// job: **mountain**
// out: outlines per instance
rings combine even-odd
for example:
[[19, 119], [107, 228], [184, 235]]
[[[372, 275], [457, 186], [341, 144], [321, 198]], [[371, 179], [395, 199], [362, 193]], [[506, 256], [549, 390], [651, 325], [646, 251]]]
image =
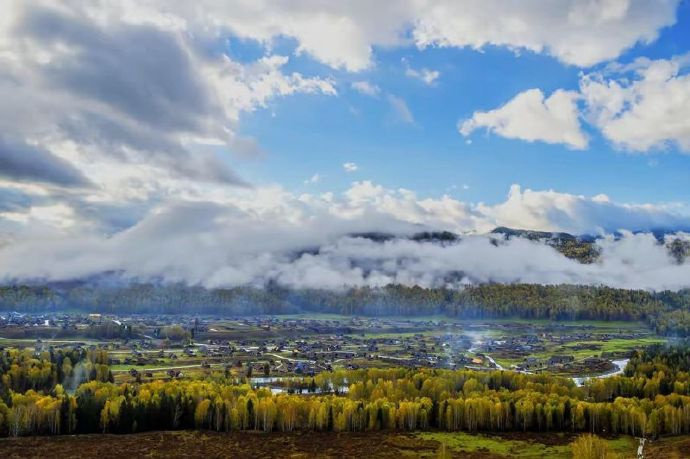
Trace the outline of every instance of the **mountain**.
[[600, 251], [595, 243], [596, 239], [595, 237], [588, 235], [575, 236], [571, 234], [563, 232], [552, 232], [516, 229], [504, 227], [497, 227], [489, 234], [502, 236], [503, 240], [507, 240], [517, 237], [542, 242], [554, 248], [567, 257], [586, 264], [595, 262], [600, 257]]

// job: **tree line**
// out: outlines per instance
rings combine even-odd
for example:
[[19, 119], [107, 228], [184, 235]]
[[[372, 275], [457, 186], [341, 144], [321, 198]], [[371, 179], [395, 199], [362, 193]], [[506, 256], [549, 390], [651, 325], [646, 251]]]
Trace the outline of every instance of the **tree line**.
[[113, 377], [109, 367], [108, 354], [103, 350], [86, 350], [81, 348], [51, 349], [40, 352], [28, 350], [10, 349], [0, 352], [0, 398], [6, 401], [10, 399], [10, 392], [41, 391], [49, 391], [59, 384], [75, 388], [82, 382], [91, 380], [104, 381], [113, 381]]
[[478, 432], [530, 431], [535, 432], [582, 432], [647, 436], [690, 434], [690, 397], [688, 373], [688, 350], [652, 350], [634, 355], [624, 375], [590, 381], [579, 388], [570, 379], [543, 374], [531, 375], [505, 371], [482, 372], [466, 370], [412, 369], [406, 368], [343, 370], [316, 375], [312, 384], [326, 390], [348, 387], [339, 393], [303, 395], [281, 393], [275, 394], [266, 388], [254, 388], [245, 380], [216, 375], [202, 380], [158, 380], [145, 383], [117, 384], [95, 380], [81, 384], [72, 395], [59, 384], [48, 390], [9, 391], [9, 397], [0, 403], [0, 435], [56, 434], [102, 432], [121, 433], [176, 429], [207, 429], [219, 431], [335, 431], [340, 432], [390, 430], [398, 431], [431, 430]]
[[[296, 290], [270, 284], [263, 288], [240, 287], [231, 289], [208, 289], [177, 284], [171, 285], [133, 284], [117, 287], [84, 285], [66, 287], [6, 286], [0, 288], [0, 309], [27, 312], [63, 311], [67, 308], [89, 312], [112, 313], [219, 314], [232, 315], [285, 314], [303, 312], [324, 312], [351, 315], [388, 315], [411, 316], [438, 314], [462, 318], [504, 318], [508, 317], [561, 320], [644, 320], [661, 335], [690, 336], [690, 290], [655, 292], [640, 290], [618, 289], [601, 286], [518, 284], [484, 284], [468, 286], [462, 289], [428, 288], [391, 285], [380, 288], [355, 288], [339, 291], [306, 289]], [[127, 336], [132, 330], [118, 329], [107, 332]]]

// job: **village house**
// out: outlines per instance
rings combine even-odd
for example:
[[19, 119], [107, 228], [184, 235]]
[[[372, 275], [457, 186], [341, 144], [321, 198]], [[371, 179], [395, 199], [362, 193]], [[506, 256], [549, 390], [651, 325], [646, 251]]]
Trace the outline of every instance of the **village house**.
[[574, 361], [574, 356], [570, 355], [552, 355], [548, 360], [548, 365], [551, 366], [562, 365], [566, 364], [571, 363]]

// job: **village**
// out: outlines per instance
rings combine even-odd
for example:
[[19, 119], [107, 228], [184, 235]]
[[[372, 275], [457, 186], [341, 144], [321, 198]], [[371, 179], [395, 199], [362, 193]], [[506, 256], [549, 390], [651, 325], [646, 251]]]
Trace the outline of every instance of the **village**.
[[608, 323], [582, 323], [505, 321], [457, 321], [446, 318], [420, 318], [321, 316], [267, 316], [233, 317], [162, 315], [56, 314], [47, 313], [32, 314], [4, 313], [0, 316], [0, 347], [30, 348], [37, 352], [62, 347], [106, 350], [111, 371], [116, 382], [206, 376], [217, 372], [226, 376], [249, 378], [257, 384], [273, 384], [281, 378], [314, 376], [321, 372], [345, 369], [396, 367], [454, 369], [464, 368], [482, 371], [498, 369], [531, 373], [545, 372], [573, 376], [601, 375], [616, 370], [615, 359], [624, 359], [640, 344], [663, 341], [643, 327]]

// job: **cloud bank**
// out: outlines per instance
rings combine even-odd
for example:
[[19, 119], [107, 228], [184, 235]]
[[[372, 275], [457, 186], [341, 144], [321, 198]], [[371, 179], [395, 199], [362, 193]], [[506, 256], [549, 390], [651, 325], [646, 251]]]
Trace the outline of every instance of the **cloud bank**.
[[[602, 253], [600, 261], [588, 266], [569, 259], [542, 243], [515, 238], [495, 245], [491, 236], [482, 233], [500, 225], [534, 225], [553, 230], [585, 229], [582, 225], [593, 225], [589, 230], [611, 230], [611, 223], [624, 221], [636, 230], [690, 226], [688, 217], [671, 208], [614, 204], [602, 196], [590, 198], [553, 192], [525, 191], [514, 185], [506, 201], [495, 206], [466, 204], [446, 196], [439, 199], [421, 199], [408, 190], [390, 190], [369, 182], [357, 182], [342, 195], [294, 195], [279, 189], [250, 189], [230, 200], [215, 202], [180, 202], [157, 207], [130, 227], [104, 236], [75, 218], [73, 227], [18, 232], [12, 241], [0, 248], [0, 280], [5, 282], [70, 280], [114, 272], [130, 280], [179, 282], [210, 287], [259, 286], [274, 282], [293, 287], [337, 289], [352, 286], [381, 286], [390, 283], [427, 286], [458, 286], [470, 282], [515, 282], [605, 284], [617, 287], [675, 289], [690, 286], [690, 262], [678, 263], [652, 235], [626, 233], [620, 238], [605, 237], [598, 242]], [[428, 229], [445, 229], [465, 233], [459, 242], [442, 244], [398, 238], [381, 243], [350, 235], [380, 230], [404, 236]], [[59, 222], [69, 221], [69, 213], [60, 215]], [[29, 222], [41, 216], [26, 216]]]
[[[498, 47], [550, 55], [562, 62], [585, 68], [615, 58], [635, 44], [653, 42], [662, 28], [674, 23], [678, 1], [634, 2], [623, 0], [591, 0], [498, 2], [400, 0], [388, 2], [258, 1], [216, 1], [172, 2], [156, 0], [90, 1], [6, 0], [0, 20], [0, 282], [77, 279], [112, 272], [130, 279], [175, 281], [212, 286], [260, 285], [271, 280], [292, 286], [339, 288], [346, 285], [383, 285], [390, 282], [430, 286], [484, 281], [605, 283], [617, 286], [677, 288], [687, 283], [687, 264], [676, 264], [651, 236], [626, 234], [622, 239], [602, 239], [602, 263], [584, 266], [566, 259], [549, 247], [517, 239], [496, 246], [483, 234], [498, 226], [603, 234], [618, 230], [689, 229], [687, 209], [672, 205], [614, 203], [605, 196], [588, 197], [514, 186], [502, 204], [467, 203], [448, 196], [421, 197], [406, 189], [388, 189], [368, 181], [356, 182], [342, 194], [294, 194], [278, 186], [251, 186], [233, 169], [231, 160], [262, 155], [261, 145], [238, 131], [242, 115], [270, 105], [277, 98], [306, 94], [322, 97], [337, 96], [339, 88], [328, 73], [360, 72], [375, 65], [374, 50], [401, 47]], [[614, 143], [639, 152], [670, 141], [687, 146], [684, 59], [665, 61], [637, 61], [632, 67], [585, 71], [578, 94], [559, 90], [547, 96], [537, 89], [523, 94], [496, 110], [476, 113], [462, 130], [468, 133], [482, 126], [509, 137], [562, 143], [580, 149], [588, 143], [579, 126], [581, 118], [599, 127]], [[376, 230], [408, 235], [421, 230], [449, 230], [465, 235], [459, 243], [444, 246], [401, 239], [379, 243], [346, 235]], [[404, 99], [359, 78], [351, 89], [386, 101], [399, 122], [415, 124], [415, 117]], [[263, 55], [241, 60], [224, 51], [234, 40], [248, 40], [259, 45]], [[291, 59], [305, 55], [318, 62], [319, 76], [292, 71]], [[408, 76], [434, 84], [440, 71], [408, 68]], [[669, 122], [668, 129], [655, 134], [641, 125]], [[273, 52], [286, 37], [294, 48], [285, 55]], [[359, 171], [355, 162], [343, 163], [344, 172]], [[518, 117], [525, 109], [533, 120]], [[543, 134], [535, 124], [551, 129]]]
[[170, 2], [158, 0], [126, 0], [118, 2], [92, 2], [85, 9], [103, 22], [116, 17], [134, 24], [151, 23], [164, 28], [208, 36], [227, 31], [236, 36], [269, 44], [281, 36], [296, 40], [298, 53], [303, 53], [329, 66], [355, 72], [370, 68], [374, 62], [374, 49], [413, 44], [420, 48], [435, 47], [451, 47], [479, 49], [489, 46], [502, 46], [513, 50], [548, 54], [568, 64], [586, 67], [618, 57], [622, 52], [638, 43], [649, 43], [656, 39], [661, 28], [675, 23], [678, 0], [660, 0], [653, 2], [621, 0], [574, 0], [505, 2], [500, 0], [467, 1], [447, 0], [417, 0], [326, 2], [315, 0], [281, 1], [232, 1], [199, 0], [192, 2]]

